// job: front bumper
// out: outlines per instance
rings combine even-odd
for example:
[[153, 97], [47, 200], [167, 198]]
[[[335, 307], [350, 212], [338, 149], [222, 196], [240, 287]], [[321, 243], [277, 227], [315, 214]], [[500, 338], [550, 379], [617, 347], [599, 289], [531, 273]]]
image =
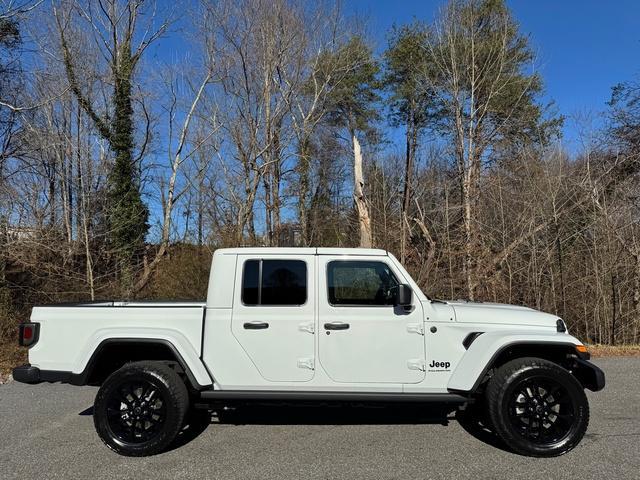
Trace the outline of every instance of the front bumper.
[[598, 367], [589, 361], [581, 359], [576, 359], [576, 365], [573, 372], [576, 377], [585, 388], [594, 391], [601, 391], [605, 386], [605, 376], [603, 371]]
[[14, 380], [22, 383], [33, 384], [44, 382], [55, 382], [70, 383], [72, 373], [64, 371], [42, 370], [29, 364], [23, 365], [13, 369], [12, 374]]

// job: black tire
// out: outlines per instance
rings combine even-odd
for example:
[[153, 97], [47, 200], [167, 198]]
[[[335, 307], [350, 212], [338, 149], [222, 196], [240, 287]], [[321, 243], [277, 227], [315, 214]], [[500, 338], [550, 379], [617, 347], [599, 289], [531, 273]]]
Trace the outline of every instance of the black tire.
[[486, 393], [487, 404], [491, 421], [496, 432], [513, 451], [523, 455], [539, 457], [549, 457], [561, 455], [573, 449], [582, 439], [587, 429], [589, 421], [589, 406], [583, 387], [571, 373], [557, 364], [538, 358], [521, 358], [509, 362], [497, 369], [487, 386]]
[[96, 430], [102, 441], [115, 452], [128, 456], [147, 456], [162, 452], [173, 442], [183, 425], [189, 406], [189, 396], [185, 383], [175, 371], [165, 364], [158, 362], [136, 362], [127, 364], [109, 376], [98, 391], [94, 405], [94, 422]]

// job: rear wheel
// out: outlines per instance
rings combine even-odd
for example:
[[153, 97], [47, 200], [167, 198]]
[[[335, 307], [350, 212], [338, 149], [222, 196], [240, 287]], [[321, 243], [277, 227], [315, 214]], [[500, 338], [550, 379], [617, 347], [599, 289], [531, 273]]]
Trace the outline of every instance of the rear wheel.
[[514, 451], [523, 455], [545, 457], [561, 455], [575, 447], [583, 438], [589, 422], [589, 408], [587, 398], [581, 385], [573, 375], [557, 364], [539, 358], [521, 358], [509, 362], [497, 369], [487, 386], [486, 395], [490, 418], [495, 430]]
[[176, 372], [166, 365], [158, 362], [136, 362], [125, 365], [108, 377], [99, 390], [94, 405], [94, 422], [97, 433], [108, 447], [120, 454], [130, 456], [145, 456], [159, 453], [168, 447], [182, 428], [189, 405], [189, 396], [184, 382]]

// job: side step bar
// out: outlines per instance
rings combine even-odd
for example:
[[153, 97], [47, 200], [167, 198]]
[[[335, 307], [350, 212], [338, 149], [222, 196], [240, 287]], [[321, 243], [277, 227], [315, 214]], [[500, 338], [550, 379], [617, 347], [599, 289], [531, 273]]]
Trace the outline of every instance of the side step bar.
[[462, 395], [447, 393], [407, 393], [333, 392], [311, 391], [272, 391], [224, 390], [206, 390], [201, 392], [201, 399], [212, 401], [225, 400], [234, 401], [333, 401], [340, 402], [344, 401], [359, 402], [388, 402], [392, 403], [399, 402], [464, 404], [469, 400]]

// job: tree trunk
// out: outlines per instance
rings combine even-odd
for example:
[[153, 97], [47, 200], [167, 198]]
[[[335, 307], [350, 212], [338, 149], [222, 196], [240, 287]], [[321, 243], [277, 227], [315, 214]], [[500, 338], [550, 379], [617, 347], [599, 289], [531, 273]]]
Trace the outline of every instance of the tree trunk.
[[8, 255], [6, 247], [8, 243], [8, 221], [3, 215], [0, 219], [0, 314], [3, 318], [9, 315], [11, 304], [11, 298], [6, 279], [6, 270]]
[[414, 118], [413, 110], [411, 110], [408, 116], [407, 122], [405, 172], [403, 190], [401, 220], [401, 263], [405, 263], [406, 258], [407, 238], [410, 227], [408, 210], [410, 206], [412, 193], [411, 190], [412, 177], [417, 147], [417, 129]]
[[265, 233], [267, 246], [273, 246], [273, 228], [272, 215], [273, 211], [272, 190], [272, 171], [273, 165], [268, 165], [263, 173], [262, 177], [265, 199]]
[[610, 344], [614, 346], [616, 345], [616, 339], [617, 313], [617, 274], [613, 273], [611, 276], [612, 300], [612, 318], [610, 336]]
[[309, 142], [306, 138], [300, 141], [298, 156], [299, 156], [298, 165], [299, 183], [298, 181], [297, 204], [298, 216], [301, 232], [301, 242], [302, 246], [308, 246], [310, 241], [309, 228], [309, 213], [307, 207], [307, 198], [309, 193], [310, 175], [310, 161]]
[[475, 284], [473, 268], [473, 257], [474, 253], [472, 244], [474, 235], [472, 222], [473, 222], [472, 194], [470, 172], [465, 172], [462, 186], [463, 198], [463, 217], [464, 239], [464, 272], [467, 291], [467, 296], [468, 300], [473, 301], [475, 296]]
[[197, 203], [197, 243], [199, 247], [203, 247], [204, 235], [204, 213], [205, 205], [204, 207], [205, 189], [205, 165], [206, 161], [205, 156], [201, 153], [199, 153], [199, 167], [198, 180]]
[[273, 154], [272, 176], [271, 185], [272, 192], [271, 196], [272, 208], [272, 224], [275, 237], [272, 241], [273, 246], [280, 246], [281, 226], [280, 188], [282, 179], [281, 162], [281, 148], [280, 141], [282, 118], [275, 122], [275, 129], [273, 137], [273, 144], [272, 148]]
[[634, 262], [634, 271], [635, 273], [633, 283], [633, 292], [632, 303], [634, 315], [635, 329], [634, 327], [632, 343], [637, 343], [637, 327], [640, 322], [640, 252], [636, 252], [633, 256]]
[[361, 148], [355, 132], [352, 132], [352, 139], [354, 158], [354, 199], [358, 215], [358, 219], [360, 235], [360, 242], [359, 246], [363, 248], [372, 248], [372, 240], [371, 221], [367, 204], [364, 193], [364, 183]]
[[408, 229], [408, 221], [407, 214], [409, 203], [410, 191], [410, 180], [412, 164], [411, 142], [410, 125], [407, 123], [406, 142], [405, 170], [401, 211], [401, 234], [400, 257], [400, 262], [405, 265], [406, 255], [406, 248]]
[[120, 48], [118, 60], [113, 67], [114, 77], [114, 116], [112, 124], [112, 137], [111, 146], [115, 156], [115, 163], [109, 177], [111, 243], [116, 251], [121, 277], [121, 286], [126, 296], [132, 291], [135, 260], [142, 250], [147, 230], [148, 210], [142, 200], [139, 185], [139, 173], [133, 157], [134, 147], [134, 133], [132, 95], [133, 62], [130, 45], [125, 42]]

